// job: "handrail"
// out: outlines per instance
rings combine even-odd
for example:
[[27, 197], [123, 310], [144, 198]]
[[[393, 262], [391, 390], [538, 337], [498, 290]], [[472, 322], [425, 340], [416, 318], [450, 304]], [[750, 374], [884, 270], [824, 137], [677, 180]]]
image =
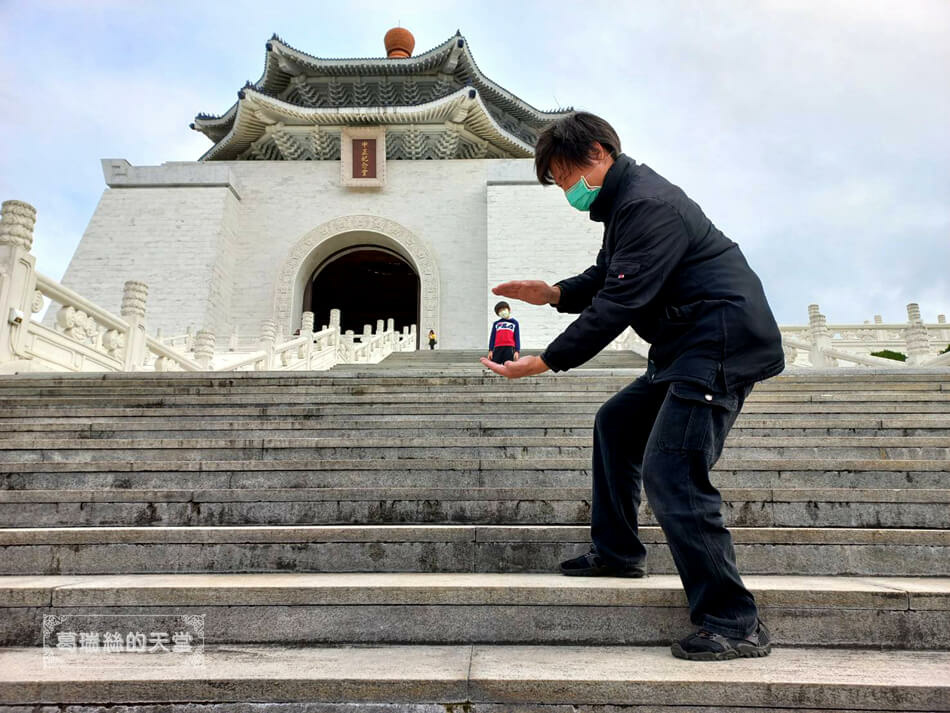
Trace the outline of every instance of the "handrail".
[[202, 371], [206, 369], [196, 362], [175, 351], [172, 347], [163, 343], [151, 336], [146, 336], [146, 344], [149, 351], [159, 357], [162, 357], [170, 360], [181, 366], [185, 367], [189, 371]]
[[97, 322], [110, 329], [126, 332], [130, 329], [130, 325], [123, 319], [99, 307], [85, 298], [44, 275], [36, 272], [36, 288], [55, 303], [80, 309], [95, 318]]
[[262, 350], [248, 353], [239, 360], [221, 366], [216, 370], [223, 371], [235, 371], [249, 365], [254, 364], [266, 358], [266, 352]]
[[950, 351], [948, 351], [935, 357], [934, 359], [928, 361], [923, 364], [925, 366], [950, 366]]

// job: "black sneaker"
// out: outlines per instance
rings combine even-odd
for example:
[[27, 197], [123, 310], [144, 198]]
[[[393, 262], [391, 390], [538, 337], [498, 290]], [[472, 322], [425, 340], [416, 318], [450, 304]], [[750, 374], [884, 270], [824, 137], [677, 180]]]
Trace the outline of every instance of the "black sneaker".
[[744, 639], [730, 638], [703, 630], [694, 633], [671, 645], [672, 655], [678, 658], [697, 661], [722, 661], [745, 657], [763, 657], [769, 655], [771, 651], [770, 632], [759, 619], [755, 632]]
[[568, 576], [604, 576], [634, 578], [641, 578], [645, 576], [645, 569], [638, 567], [631, 567], [621, 568], [610, 566], [603, 561], [592, 546], [589, 552], [561, 563], [560, 568], [561, 573]]

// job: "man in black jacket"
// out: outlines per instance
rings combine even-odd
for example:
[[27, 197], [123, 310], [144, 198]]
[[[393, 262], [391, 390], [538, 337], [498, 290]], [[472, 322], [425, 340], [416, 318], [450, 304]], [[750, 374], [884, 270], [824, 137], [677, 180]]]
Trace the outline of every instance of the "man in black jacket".
[[720, 493], [709, 481], [709, 471], [719, 457], [725, 439], [754, 383], [780, 373], [785, 368], [781, 337], [760, 282], [735, 243], [728, 239], [679, 188], [620, 152], [620, 140], [608, 122], [589, 113], [574, 113], [549, 126], [538, 139], [535, 161], [539, 182], [561, 186], [570, 204], [606, 226], [595, 266], [552, 286], [536, 280], [506, 282], [492, 289], [495, 294], [536, 304], [551, 304], [560, 312], [581, 313], [541, 354], [498, 365], [481, 359], [488, 368], [510, 379], [577, 367], [601, 351], [628, 326], [651, 344], [647, 372], [607, 401], [597, 412], [594, 428], [591, 551], [560, 565], [564, 575], [644, 577], [646, 551], [638, 536], [637, 517], [641, 485], [664, 532], [688, 598], [691, 621], [700, 629], [672, 645], [674, 656], [695, 660], [720, 660], [767, 655], [771, 649], [768, 630], [760, 620], [753, 595], [744, 586], [737, 570], [731, 535], [722, 522]]

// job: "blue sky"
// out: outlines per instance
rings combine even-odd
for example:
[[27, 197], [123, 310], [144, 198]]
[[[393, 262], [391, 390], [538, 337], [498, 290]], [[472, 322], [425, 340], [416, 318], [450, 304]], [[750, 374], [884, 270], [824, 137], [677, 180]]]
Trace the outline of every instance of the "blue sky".
[[905, 303], [919, 301], [926, 321], [950, 309], [950, 0], [746, 0], [571, 2], [451, 2], [303, 2], [132, 0], [0, 0], [0, 197], [27, 200], [39, 209], [34, 250], [41, 273], [61, 277], [104, 188], [99, 159], [121, 157], [140, 165], [197, 159], [211, 144], [187, 126], [197, 112], [224, 113], [246, 79], [257, 80], [263, 69], [265, 43], [274, 31], [293, 46], [320, 57], [381, 56], [384, 31], [398, 23], [415, 33], [417, 53], [433, 47], [460, 28], [484, 73], [539, 109], [570, 105], [600, 114], [616, 125], [626, 152], [682, 187], [726, 234], [738, 241], [762, 280], [781, 324], [805, 323], [807, 303], [818, 302], [831, 322], [860, 322], [879, 312], [888, 321], [905, 321]]

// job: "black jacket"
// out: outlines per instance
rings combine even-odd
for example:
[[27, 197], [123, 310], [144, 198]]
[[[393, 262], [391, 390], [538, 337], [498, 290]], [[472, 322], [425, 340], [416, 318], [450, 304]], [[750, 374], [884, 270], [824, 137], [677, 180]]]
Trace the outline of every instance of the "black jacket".
[[602, 350], [629, 325], [651, 345], [649, 356], [655, 370], [654, 381], [691, 381], [712, 389], [724, 386], [729, 389], [777, 375], [785, 367], [780, 333], [757, 275], [752, 271], [737, 245], [720, 232], [685, 193], [647, 167], [621, 154], [606, 174], [601, 190], [590, 209], [590, 219], [605, 223], [604, 240], [595, 264], [580, 275], [555, 283], [562, 289], [557, 311], [582, 314], [541, 353], [542, 360], [556, 372], [581, 365]]

